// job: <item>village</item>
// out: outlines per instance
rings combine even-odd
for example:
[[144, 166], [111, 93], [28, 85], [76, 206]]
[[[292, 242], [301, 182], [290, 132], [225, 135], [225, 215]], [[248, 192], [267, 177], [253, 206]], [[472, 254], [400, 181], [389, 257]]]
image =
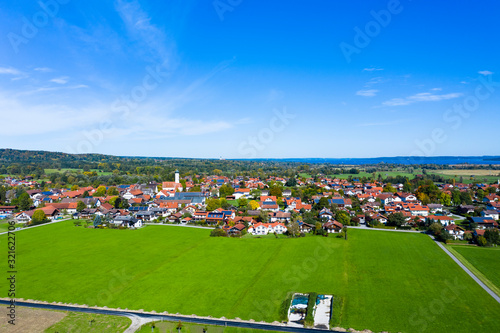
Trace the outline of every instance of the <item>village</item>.
[[[434, 184], [429, 180], [421, 180], [415, 191], [409, 182], [396, 184], [385, 183], [378, 181], [364, 183], [354, 180], [339, 179], [320, 176], [303, 179], [272, 177], [265, 179], [246, 177], [229, 178], [224, 176], [188, 177], [181, 179], [177, 170], [173, 182], [91, 187], [51, 188], [49, 182], [43, 189], [38, 182], [27, 179], [23, 180], [7, 177], [2, 180], [3, 184], [12, 189], [6, 193], [7, 202], [0, 206], [0, 217], [15, 220], [19, 228], [67, 218], [75, 219], [75, 225], [85, 224], [88, 228], [141, 228], [150, 223], [171, 224], [212, 227], [216, 236], [236, 236], [251, 235], [259, 237], [272, 234], [277, 235], [300, 236], [310, 233], [327, 236], [331, 234], [344, 235], [345, 227], [352, 226], [414, 230], [430, 230], [442, 240], [463, 240], [483, 244], [486, 230], [497, 230], [500, 211], [499, 184]], [[22, 211], [19, 206], [8, 204], [15, 199], [15, 188], [27, 188], [25, 196], [30, 208]], [[312, 189], [310, 197], [300, 189]]]

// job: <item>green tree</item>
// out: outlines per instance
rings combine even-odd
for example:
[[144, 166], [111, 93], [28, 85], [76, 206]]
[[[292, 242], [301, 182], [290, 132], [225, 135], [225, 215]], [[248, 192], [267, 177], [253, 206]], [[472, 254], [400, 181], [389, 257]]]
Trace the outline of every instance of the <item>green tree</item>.
[[472, 203], [472, 199], [469, 193], [467, 192], [460, 192], [460, 194], [461, 202], [467, 204], [467, 205], [471, 205]]
[[322, 234], [323, 229], [322, 228], [322, 224], [320, 222], [316, 222], [315, 225], [315, 231], [314, 229], [315, 234]]
[[318, 210], [322, 210], [324, 208], [329, 206], [329, 203], [327, 198], [326, 197], [322, 197], [315, 206], [315, 209]]
[[95, 193], [92, 195], [95, 197], [104, 197], [106, 194], [106, 187], [102, 185], [100, 186], [99, 186]]
[[402, 213], [398, 212], [399, 213], [390, 214], [388, 217], [387, 225], [392, 226], [400, 227], [405, 224], [406, 220], [405, 217]]
[[224, 209], [228, 209], [232, 206], [231, 205], [225, 198], [221, 198], [219, 199], [220, 203], [220, 207]]
[[119, 195], [119, 193], [116, 187], [110, 187], [107, 192], [107, 195], [110, 196], [114, 196]]
[[338, 211], [335, 216], [335, 220], [341, 223], [345, 226], [349, 226], [351, 221], [350, 217], [348, 213], [344, 211]]
[[485, 237], [481, 236], [478, 236], [476, 241], [478, 245], [484, 247], [485, 245], [486, 247], [488, 243]]
[[396, 188], [393, 187], [392, 184], [389, 183], [384, 187], [383, 192], [397, 193], [395, 192], [397, 192]]
[[86, 207], [85, 203], [84, 203], [80, 200], [78, 200], [77, 205], [77, 210], [78, 212], [82, 212]]
[[412, 191], [412, 185], [409, 181], [408, 179], [407, 179], [403, 186], [403, 191], [408, 193]]
[[494, 228], [490, 228], [486, 230], [485, 229], [484, 237], [490, 245], [500, 245], [500, 234], [498, 229]]
[[24, 192], [19, 196], [18, 201], [18, 203], [19, 209], [23, 211], [28, 210], [32, 207], [33, 203], [33, 202], [28, 194], [29, 193]]
[[270, 188], [269, 193], [271, 196], [282, 197], [282, 188], [279, 186], [275, 185]]
[[34, 225], [42, 224], [43, 223], [47, 222], [47, 218], [46, 215], [43, 210], [39, 209], [40, 210], [37, 210], [33, 213], [32, 218], [31, 224]]
[[292, 237], [296, 237], [299, 235], [300, 231], [300, 227], [298, 223], [296, 222], [292, 222], [288, 224], [287, 229], [288, 234]]
[[238, 206], [241, 208], [243, 208], [247, 206], [248, 202], [248, 200], [247, 199], [242, 197], [243, 198], [238, 199]]
[[225, 184], [223, 184], [219, 189], [219, 197], [222, 198], [226, 198], [226, 197], [231, 195], [234, 193], [234, 189], [231, 185]]
[[452, 197], [453, 203], [455, 206], [461, 205], [462, 203], [461, 194], [460, 196], [460, 191], [456, 190], [455, 189], [452, 193]]
[[0, 186], [0, 203], [2, 203], [6, 202], [7, 198], [6, 192], [7, 192], [6, 188], [4, 186]]
[[442, 192], [440, 196], [440, 201], [443, 206], [447, 206], [447, 207], [451, 206], [451, 196], [449, 194]]
[[477, 193], [476, 193], [478, 201], [482, 201], [484, 199], [485, 195], [485, 194], [484, 190], [480, 189], [478, 189]]
[[215, 198], [208, 198], [206, 201], [206, 210], [208, 211], [212, 211], [216, 209], [221, 207], [221, 204], [219, 199]]
[[129, 204], [127, 200], [122, 200], [120, 199], [119, 207], [122, 209], [126, 209], [129, 208], [130, 205]]
[[429, 225], [429, 230], [436, 236], [440, 234], [443, 228], [443, 226], [439, 223], [434, 222]]
[[88, 191], [86, 189], [82, 195], [83, 198], [86, 198], [90, 196]]

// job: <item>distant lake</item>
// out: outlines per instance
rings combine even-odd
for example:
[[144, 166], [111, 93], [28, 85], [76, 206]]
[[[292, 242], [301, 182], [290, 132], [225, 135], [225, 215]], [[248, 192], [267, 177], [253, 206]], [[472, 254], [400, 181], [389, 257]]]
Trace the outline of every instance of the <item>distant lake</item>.
[[426, 164], [452, 165], [455, 164], [493, 164], [497, 165], [500, 164], [500, 156], [474, 156], [470, 157], [466, 156], [459, 156], [419, 157], [416, 156], [412, 157], [390, 157], [368, 158], [295, 158], [273, 159], [253, 159], [257, 161], [273, 161], [296, 162], [320, 164], [325, 163], [340, 165], [344, 164], [347, 165], [354, 165], [377, 164], [381, 163], [390, 164], [401, 164], [405, 165]]

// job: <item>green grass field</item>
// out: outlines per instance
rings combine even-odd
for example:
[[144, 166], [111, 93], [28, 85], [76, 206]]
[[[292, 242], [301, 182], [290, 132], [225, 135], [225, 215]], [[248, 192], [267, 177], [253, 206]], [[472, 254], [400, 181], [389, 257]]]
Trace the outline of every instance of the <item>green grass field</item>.
[[[58, 169], [45, 169], [44, 171], [46, 175], [49, 175], [53, 173], [75, 172], [83, 172], [83, 169], [62, 168], [61, 168], [60, 170]], [[109, 175], [114, 174], [111, 172], [100, 172], [100, 170], [96, 169], [92, 169], [89, 171], [94, 171], [99, 175]]]
[[67, 312], [67, 315], [59, 322], [45, 330], [44, 333], [73, 332], [88, 332], [111, 333], [121, 333], [133, 323], [129, 318], [118, 316], [95, 314], [89, 314], [77, 312]]
[[469, 177], [472, 175], [464, 174], [463, 173], [466, 170], [457, 170], [457, 175], [451, 175], [443, 173], [441, 170], [431, 171], [433, 170], [428, 170], [429, 175], [430, 174], [435, 174], [441, 176], [446, 179], [450, 180], [454, 178], [457, 182], [459, 182], [462, 175], [463, 181], [463, 183], [467, 184], [474, 183], [484, 183], [482, 182], [491, 183], [496, 183], [500, 177], [496, 176], [486, 175], [476, 175], [473, 177]]
[[490, 248], [486, 248], [470, 246], [451, 246], [457, 252], [485, 276], [497, 288], [496, 292], [500, 295], [500, 247]]
[[[288, 292], [313, 292], [337, 295], [345, 300], [335, 326], [376, 331], [411, 332], [487, 332], [500, 331], [498, 316], [500, 306], [445, 254], [429, 237], [425, 235], [350, 229], [348, 240], [331, 237], [309, 237], [293, 239], [211, 238], [208, 230], [178, 227], [149, 226], [139, 230], [96, 230], [73, 226], [71, 220], [18, 233], [16, 238], [18, 279], [16, 295], [20, 298], [146, 310], [165, 311], [176, 313], [271, 321], [280, 320], [280, 307]], [[4, 234], [0, 239], [0, 247], [7, 247]]]

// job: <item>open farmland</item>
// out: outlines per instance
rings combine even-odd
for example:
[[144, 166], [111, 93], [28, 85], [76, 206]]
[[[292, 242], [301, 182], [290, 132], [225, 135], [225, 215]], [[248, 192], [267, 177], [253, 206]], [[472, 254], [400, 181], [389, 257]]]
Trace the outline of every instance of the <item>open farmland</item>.
[[445, 170], [437, 170], [427, 171], [430, 173], [440, 175], [447, 179], [454, 179], [458, 182], [462, 178], [464, 183], [483, 182], [489, 182], [487, 183], [496, 182], [500, 177], [500, 170], [486, 169], [473, 169], [469, 170], [465, 169], [449, 169]]
[[[500, 306], [425, 235], [349, 229], [348, 241], [332, 237], [309, 237], [293, 239], [213, 238], [208, 236], [209, 231], [191, 228], [151, 226], [138, 230], [96, 230], [73, 226], [72, 221], [67, 221], [17, 233], [17, 249], [19, 278], [17, 288], [20, 298], [146, 310], [164, 311], [220, 317], [273, 321], [282, 319], [280, 308], [288, 292], [314, 292], [335, 295], [343, 298], [344, 302], [334, 325], [347, 328], [410, 332], [422, 331], [435, 332], [491, 332], [500, 330], [498, 318]], [[0, 236], [0, 246], [6, 246], [6, 236]]]
[[487, 248], [474, 246], [452, 246], [453, 249], [466, 260], [486, 278], [488, 281], [494, 285], [490, 287], [500, 296], [500, 247]]

